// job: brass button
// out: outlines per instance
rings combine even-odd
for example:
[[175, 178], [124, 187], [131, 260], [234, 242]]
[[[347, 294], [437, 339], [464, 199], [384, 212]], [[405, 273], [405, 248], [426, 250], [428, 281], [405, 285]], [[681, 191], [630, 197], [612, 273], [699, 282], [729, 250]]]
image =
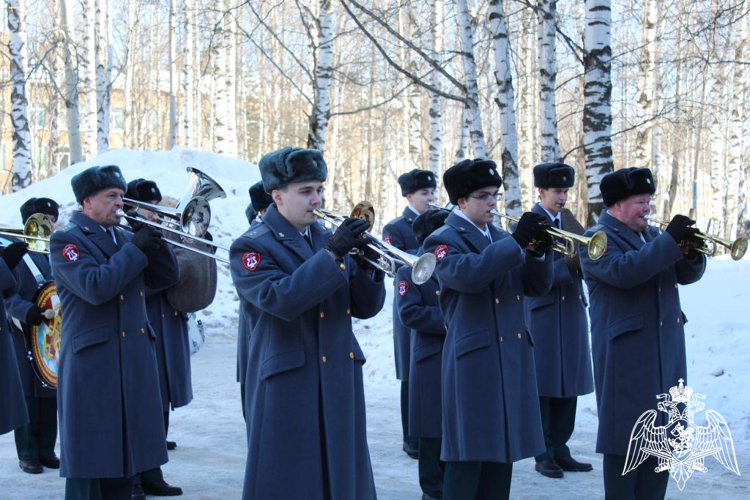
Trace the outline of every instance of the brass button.
[[517, 295], [517, 300], [520, 301], [520, 295]]
[[500, 341], [502, 344], [503, 340], [503, 338], [501, 335], [500, 337]]
[[674, 288], [677, 289], [678, 287], [678, 285], [679, 284], [675, 283]]
[[144, 296], [144, 292], [142, 291], [140, 292], [140, 296], [144, 297], [142, 296]]
[[562, 296], [562, 300], [564, 301], [565, 300], [565, 296]]
[[124, 295], [120, 295], [120, 300], [122, 301], [126, 300], [125, 299]]
[[663, 326], [663, 321], [660, 320], [659, 324], [661, 325], [659, 326]]
[[124, 331], [123, 330], [121, 334], [123, 338], [124, 337], [126, 336], [126, 332]]
[[498, 304], [500, 303], [500, 299], [499, 298], [495, 298], [495, 303]]
[[354, 359], [354, 354], [355, 353], [351, 352], [349, 354], [350, 359]]
[[578, 299], [581, 300], [582, 300], [582, 295], [578, 295]]
[[681, 322], [681, 318], [678, 317], [677, 320], [676, 320], [678, 324]]
[[517, 335], [519, 340], [520, 339], [522, 338], [522, 334], [519, 332]]
[[174, 313], [174, 316], [177, 316], [178, 314], [178, 313], [176, 310]]
[[440, 295], [440, 291], [439, 290], [435, 290], [437, 291], [435, 292], [438, 297]]
[[145, 329], [143, 328], [141, 328], [141, 333], [145, 333]]
[[322, 362], [325, 363], [327, 362], [327, 358], [326, 356], [322, 356]]
[[346, 265], [343, 263], [341, 263], [340, 266], [341, 269], [344, 270], [346, 269]]
[[347, 308], [346, 312], [349, 316], [351, 313], [351, 309], [349, 308]]
[[320, 318], [324, 318], [325, 316], [324, 312], [321, 311], [320, 314]]

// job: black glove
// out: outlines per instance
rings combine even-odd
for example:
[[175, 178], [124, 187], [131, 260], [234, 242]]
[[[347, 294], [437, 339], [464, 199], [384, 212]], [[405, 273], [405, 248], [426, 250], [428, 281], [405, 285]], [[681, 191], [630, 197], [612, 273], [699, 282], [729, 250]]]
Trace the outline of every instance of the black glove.
[[8, 268], [12, 270], [16, 267], [28, 250], [28, 245], [24, 242], [16, 242], [4, 248], [0, 249], [3, 253], [0, 253]]
[[136, 231], [131, 241], [134, 244], [145, 253], [152, 251], [160, 247], [162, 243], [162, 236], [160, 231], [150, 226], [143, 225], [140, 229]]
[[26, 316], [25, 323], [29, 325], [36, 326], [41, 325], [45, 318], [43, 314], [43, 310], [34, 304], [29, 310]]
[[141, 217], [135, 210], [130, 210], [126, 213], [129, 218], [128, 222], [131, 228], [132, 232], [138, 232], [142, 227], [147, 226], [140, 221]]
[[525, 212], [520, 219], [512, 236], [516, 240], [520, 247], [525, 248], [531, 243], [532, 239], [537, 240], [544, 244], [548, 243], [550, 247], [552, 243], [552, 237], [544, 230], [550, 226], [547, 224], [548, 218], [540, 214], [529, 212]]
[[369, 228], [370, 223], [361, 219], [350, 217], [341, 223], [334, 233], [327, 241], [325, 248], [339, 258], [341, 258], [354, 248], [358, 248], [364, 246], [370, 241], [369, 237], [359, 237]]
[[688, 227], [696, 223], [687, 216], [677, 214], [673, 217], [666, 228], [665, 231], [679, 244], [687, 240], [694, 239], [694, 235], [698, 232], [697, 228]]
[[[370, 272], [379, 269], [375, 266], [369, 262], [366, 261], [358, 254], [354, 256], [354, 258], [360, 267], [367, 272]], [[376, 251], [369, 246], [366, 246], [362, 248], [363, 255], [374, 262], [379, 262], [381, 255]]]

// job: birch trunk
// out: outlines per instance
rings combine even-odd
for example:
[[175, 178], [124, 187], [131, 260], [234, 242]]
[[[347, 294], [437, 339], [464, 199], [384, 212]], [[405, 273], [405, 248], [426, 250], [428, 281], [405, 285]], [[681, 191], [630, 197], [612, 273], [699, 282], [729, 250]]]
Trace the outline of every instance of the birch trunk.
[[183, 0], [183, 7], [181, 12], [183, 29], [182, 60], [183, 58], [182, 71], [183, 114], [182, 125], [182, 138], [184, 146], [189, 148], [194, 146], [191, 133], [193, 128], [194, 84], [193, 78], [194, 70], [194, 66], [193, 45], [192, 41], [193, 33], [193, 19], [192, 0]]
[[510, 61], [510, 51], [503, 4], [502, 0], [490, 0], [488, 13], [493, 43], [495, 68], [494, 73], [497, 89], [495, 101], [498, 107], [500, 115], [502, 175], [504, 186], [504, 201], [506, 214], [517, 216], [522, 213], [521, 194], [518, 167], [518, 139], [516, 127], [515, 98]]
[[555, 98], [556, 80], [556, 24], [557, 0], [538, 0], [538, 39], [539, 91], [541, 111], [541, 120], [540, 149], [542, 162], [560, 162], [560, 154], [557, 125]]
[[477, 82], [477, 75], [474, 54], [474, 24], [471, 17], [466, 0], [456, 0], [456, 14], [461, 44], [460, 50], [466, 82], [466, 96], [467, 101], [465, 105], [468, 113], [470, 136], [474, 158], [487, 158], [487, 152], [482, 125], [481, 113], [479, 106], [479, 92]]
[[310, 117], [310, 128], [307, 142], [308, 148], [317, 149], [324, 152], [328, 123], [330, 116], [330, 97], [332, 78], [333, 44], [334, 28], [334, 12], [332, 0], [319, 0], [319, 11], [317, 23], [318, 31], [318, 42], [315, 50], [314, 87], [314, 98], [312, 111]]
[[178, 127], [177, 114], [177, 89], [178, 81], [175, 38], [176, 34], [176, 17], [174, 0], [169, 0], [169, 12], [168, 17], [169, 31], [168, 35], [169, 63], [169, 124], [167, 148], [169, 150], [173, 149], [177, 144], [177, 131]]
[[[57, 160], [60, 147], [59, 128], [59, 95], [56, 90], [52, 90], [49, 95], [49, 137], [47, 143], [46, 168], [45, 177], [49, 177], [59, 172], [59, 164]], [[59, 14], [60, 10], [59, 4], [61, 0], [51, 0], [48, 4], [51, 17], [52, 26], [52, 30], [54, 34], [55, 48], [52, 49], [49, 60], [50, 87], [53, 88], [65, 79], [61, 74], [59, 63], [61, 56], [61, 40], [60, 36], [61, 30], [61, 22]]]
[[458, 128], [457, 147], [455, 155], [455, 164], [467, 158], [468, 154], [467, 150], [469, 142], [469, 132], [471, 117], [470, 111], [467, 107], [463, 107], [461, 115], [461, 120], [460, 125]]
[[139, 4], [138, 0], [128, 0], [128, 20], [129, 30], [127, 44], [124, 97], [125, 103], [124, 115], [125, 127], [125, 145], [133, 148], [135, 144], [136, 116], [134, 106], [134, 78], [137, 66], [136, 55], [136, 35], [139, 29], [140, 24], [138, 20], [138, 8]]
[[[109, 35], [107, 27], [109, 16], [107, 6], [107, 0], [97, 0], [94, 5], [95, 60], [96, 82], [96, 128], [97, 154], [102, 154], [109, 150], [109, 119], [110, 89], [109, 82], [111, 78], [111, 67], [109, 61], [108, 37]], [[104, 3], [104, 9], [101, 8]]]
[[[725, 213], [724, 193], [727, 188], [725, 181], [726, 170], [725, 165], [726, 146], [727, 142], [724, 134], [725, 114], [721, 109], [727, 109], [726, 104], [727, 69], [724, 63], [713, 65], [712, 78], [711, 99], [715, 109], [711, 120], [711, 146], [710, 179], [711, 195], [710, 212], [708, 222], [714, 221], [711, 232], [717, 234], [723, 234], [726, 220]], [[728, 60], [723, 56], [724, 61]]]
[[[420, 86], [413, 84], [409, 88], [409, 128], [408, 132], [409, 140], [409, 157], [412, 168], [421, 168], [422, 164], [421, 151], [422, 153], [421, 142], [422, 135], [421, 126], [421, 95]], [[411, 42], [420, 45], [420, 34], [415, 12], [416, 6], [412, 5], [408, 10], [407, 17]], [[419, 67], [417, 57], [410, 57], [408, 68], [412, 74], [419, 74]]]
[[604, 208], [600, 187], [601, 178], [614, 170], [612, 153], [611, 132], [612, 117], [611, 112], [611, 93], [612, 89], [611, 74], [611, 0], [585, 0], [586, 10], [586, 24], [584, 44], [584, 67], [585, 71], [583, 124], [588, 192], [588, 226], [594, 225]]
[[[428, 168], [435, 174], [436, 178], [440, 177], [441, 166], [440, 165], [443, 145], [442, 136], [442, 125], [441, 121], [442, 117], [441, 100], [439, 94], [432, 92], [430, 96], [429, 118], [430, 122], [428, 160]], [[443, 31], [442, 24], [444, 16], [444, 7], [443, 0], [434, 0], [430, 16], [430, 34], [432, 47], [436, 61], [440, 64], [442, 60], [443, 42]], [[437, 89], [441, 89], [441, 80], [439, 72], [433, 70], [431, 76], [431, 85]]]
[[[733, 238], [737, 231], [737, 225], [739, 221], [739, 210], [738, 203], [740, 183], [740, 176], [742, 164], [743, 140], [745, 99], [744, 84], [744, 74], [746, 70], [742, 64], [734, 63], [733, 76], [732, 109], [730, 119], [731, 125], [729, 129], [729, 154], [726, 179], [726, 225], [724, 235], [726, 239]], [[745, 61], [745, 32], [744, 19], [739, 24], [734, 39], [734, 61]]]
[[84, 154], [86, 158], [91, 158], [95, 154], [97, 142], [97, 108], [96, 81], [95, 12], [96, 8], [95, 4], [96, 0], [81, 0], [81, 16], [83, 36], [81, 47], [81, 55], [79, 61], [80, 69], [83, 76], [83, 107], [84, 111], [82, 116], [84, 137]]
[[65, 81], [65, 95], [66, 119], [69, 149], [69, 165], [83, 161], [82, 148], [80, 130], [78, 88], [79, 77], [75, 70], [71, 50], [76, 47], [70, 33], [70, 29], [72, 25], [72, 9], [71, 0], [61, 0], [59, 5], [62, 41], [62, 47]]
[[[654, 49], [656, 34], [656, 6], [657, 0], [643, 0], [642, 9], [642, 35], [640, 57], [638, 64], [638, 86], [636, 116], [637, 130], [636, 128], [635, 161], [639, 167], [652, 168], [652, 136], [654, 111], [653, 107], [654, 93]], [[657, 190], [659, 185], [657, 181]]]
[[27, 187], [31, 184], [31, 140], [28, 117], [28, 103], [26, 95], [25, 61], [26, 53], [26, 39], [23, 21], [23, 7], [22, 0], [6, 0], [7, 14], [9, 33], [9, 40], [8, 44], [10, 65], [11, 101], [11, 114], [13, 151], [12, 178], [12, 192], [18, 191]]

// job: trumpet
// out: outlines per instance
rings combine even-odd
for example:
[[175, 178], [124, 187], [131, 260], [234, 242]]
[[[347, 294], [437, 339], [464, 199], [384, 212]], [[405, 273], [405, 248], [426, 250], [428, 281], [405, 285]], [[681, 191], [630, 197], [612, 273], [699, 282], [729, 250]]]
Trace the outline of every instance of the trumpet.
[[23, 228], [15, 228], [7, 226], [0, 226], [0, 236], [8, 236], [26, 240], [28, 246], [28, 250], [36, 253], [49, 254], [49, 238], [53, 231], [53, 224], [50, 218], [46, 214], [37, 213], [30, 216], [26, 222]]
[[[363, 233], [372, 240], [366, 246], [380, 256], [377, 260], [369, 259], [361, 249], [354, 250], [362, 260], [383, 271], [390, 276], [394, 276], [400, 265], [409, 265], [412, 269], [411, 277], [414, 284], [421, 285], [428, 281], [433, 274], [436, 263], [436, 257], [431, 253], [426, 253], [419, 257], [405, 252], [374, 236], [368, 232]], [[371, 203], [365, 201], [358, 204], [350, 216], [362, 218], [372, 224], [372, 218], [374, 218], [374, 210]], [[313, 211], [317, 217], [327, 222], [337, 228], [343, 221], [344, 217], [337, 213], [321, 209]], [[373, 217], [368, 219], [367, 215]]]
[[[559, 252], [569, 257], [573, 256], [577, 253], [576, 244], [583, 245], [587, 247], [589, 258], [592, 260], [597, 260], [604, 254], [607, 248], [607, 235], [602, 231], [598, 231], [589, 237], [580, 235], [554, 227], [550, 227], [545, 230], [553, 237], [552, 250]], [[516, 217], [503, 214], [496, 210], [492, 210], [492, 214], [509, 221], [517, 223], [520, 219]]]
[[[720, 246], [727, 248], [730, 253], [731, 259], [736, 261], [742, 259], [747, 250], [748, 244], [748, 240], [746, 236], [741, 236], [734, 240], [725, 239], [718, 236], [711, 235], [698, 231], [692, 238], [679, 242], [679, 245], [692, 249], [711, 257], [715, 256], [718, 252]], [[659, 220], [649, 214], [646, 219], [663, 229], [667, 227], [669, 223], [664, 221]]]

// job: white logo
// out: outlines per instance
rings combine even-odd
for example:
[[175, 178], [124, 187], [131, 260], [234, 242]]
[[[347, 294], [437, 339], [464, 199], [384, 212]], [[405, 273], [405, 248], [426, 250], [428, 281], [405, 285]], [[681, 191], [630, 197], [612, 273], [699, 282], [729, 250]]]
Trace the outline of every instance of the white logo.
[[647, 177], [646, 182], [647, 184], [651, 184], [651, 179], [648, 179]]
[[[659, 464], [656, 469], [657, 473], [669, 470], [681, 491], [694, 471], [707, 472], [708, 468], [704, 466], [704, 459], [709, 456], [716, 458], [723, 466], [740, 476], [730, 429], [725, 420], [718, 412], [711, 410], [705, 412], [708, 426], [697, 426], [694, 421], [694, 413], [702, 411], [706, 406], [697, 399], [705, 399], [705, 395], [693, 394], [693, 388], [683, 385], [684, 379], [679, 379], [679, 386], [673, 386], [667, 394], [659, 394], [656, 398], [665, 400], [658, 403], [658, 409], [669, 414], [667, 426], [653, 426], [657, 416], [656, 410], [649, 410], [643, 413], [634, 426], [631, 435], [623, 475], [635, 469], [650, 456], [658, 458]], [[677, 405], [682, 405], [685, 409], [681, 411]]]

